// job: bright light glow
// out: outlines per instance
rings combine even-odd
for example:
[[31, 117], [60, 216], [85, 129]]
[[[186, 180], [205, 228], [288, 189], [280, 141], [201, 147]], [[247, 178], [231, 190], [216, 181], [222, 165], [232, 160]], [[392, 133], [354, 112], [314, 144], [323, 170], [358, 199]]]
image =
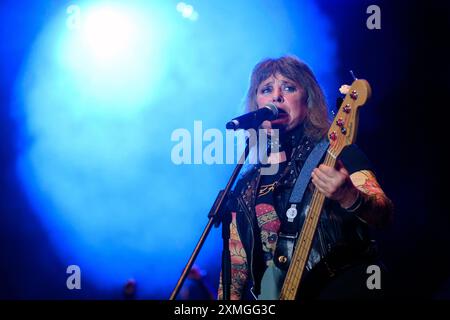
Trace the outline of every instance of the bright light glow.
[[61, 64], [70, 76], [71, 88], [75, 88], [91, 101], [90, 105], [94, 105], [97, 110], [105, 109], [110, 111], [127, 109], [137, 111], [146, 106], [156, 91], [148, 89], [153, 87], [163, 71], [164, 63], [162, 56], [165, 41], [164, 36], [164, 24], [158, 20], [157, 16], [150, 19], [147, 12], [133, 8], [116, 5], [98, 5], [89, 7], [83, 7], [80, 30], [69, 31], [62, 41], [58, 53]]
[[190, 5], [186, 5], [182, 11], [182, 16], [186, 18], [192, 15], [193, 11], [194, 11], [192, 6]]
[[194, 10], [194, 7], [183, 2], [179, 2], [176, 7], [177, 11], [179, 11], [183, 17], [192, 20], [190, 21], [194, 21], [198, 20], [199, 15], [197, 11]]
[[99, 63], [108, 63], [116, 61], [124, 61], [129, 58], [138, 49], [140, 36], [139, 23], [139, 17], [134, 13], [129, 10], [119, 9], [109, 6], [107, 7], [100, 7], [91, 9], [87, 14], [83, 26], [83, 35], [92, 53]]
[[182, 12], [183, 12], [184, 8], [185, 10], [186, 5], [187, 4], [183, 2], [179, 2], [176, 7], [177, 11]]
[[199, 14], [198, 15], [197, 11], [194, 11], [189, 17], [190, 20], [194, 21], [198, 20]]

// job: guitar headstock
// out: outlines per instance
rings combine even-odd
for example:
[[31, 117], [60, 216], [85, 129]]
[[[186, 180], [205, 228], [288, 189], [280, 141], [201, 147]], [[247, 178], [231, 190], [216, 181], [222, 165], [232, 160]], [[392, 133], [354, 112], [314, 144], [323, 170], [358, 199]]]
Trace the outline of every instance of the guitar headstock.
[[330, 144], [328, 151], [335, 158], [337, 157], [345, 146], [352, 144], [356, 140], [356, 136], [358, 125], [358, 108], [364, 105], [371, 94], [371, 88], [368, 82], [363, 79], [358, 79], [353, 82], [338, 111], [328, 132], [328, 137]]

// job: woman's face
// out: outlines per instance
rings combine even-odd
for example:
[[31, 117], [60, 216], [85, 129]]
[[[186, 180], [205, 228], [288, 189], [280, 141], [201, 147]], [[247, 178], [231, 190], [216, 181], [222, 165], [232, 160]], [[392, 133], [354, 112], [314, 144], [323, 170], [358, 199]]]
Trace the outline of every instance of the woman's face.
[[286, 112], [279, 115], [278, 119], [271, 121], [264, 121], [261, 127], [268, 129], [272, 128], [277, 129], [283, 129], [287, 131], [291, 130], [296, 127], [302, 122], [306, 115], [307, 107], [304, 101], [304, 89], [291, 80], [278, 73], [274, 77], [273, 75], [261, 82], [257, 89], [256, 100], [259, 109], [270, 103], [274, 104], [278, 108]]

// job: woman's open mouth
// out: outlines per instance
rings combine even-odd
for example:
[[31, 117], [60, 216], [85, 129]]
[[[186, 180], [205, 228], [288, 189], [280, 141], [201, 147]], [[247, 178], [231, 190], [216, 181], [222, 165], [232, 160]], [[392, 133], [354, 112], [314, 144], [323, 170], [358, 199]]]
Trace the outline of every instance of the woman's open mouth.
[[285, 111], [282, 109], [278, 108], [278, 115], [277, 119], [271, 121], [272, 124], [281, 124], [286, 123], [289, 119], [289, 114]]

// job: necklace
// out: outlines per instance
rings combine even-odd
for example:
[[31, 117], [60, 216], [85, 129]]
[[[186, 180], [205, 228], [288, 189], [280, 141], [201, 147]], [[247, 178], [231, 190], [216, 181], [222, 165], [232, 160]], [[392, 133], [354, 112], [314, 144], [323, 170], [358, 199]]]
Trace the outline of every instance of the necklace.
[[269, 193], [274, 191], [276, 187], [280, 184], [280, 182], [284, 177], [289, 170], [289, 165], [287, 165], [287, 161], [283, 161], [285, 162], [279, 163], [286, 166], [283, 171], [280, 175], [278, 179], [272, 183], [266, 184], [261, 185], [259, 189], [258, 196], [259, 197], [266, 195]]

